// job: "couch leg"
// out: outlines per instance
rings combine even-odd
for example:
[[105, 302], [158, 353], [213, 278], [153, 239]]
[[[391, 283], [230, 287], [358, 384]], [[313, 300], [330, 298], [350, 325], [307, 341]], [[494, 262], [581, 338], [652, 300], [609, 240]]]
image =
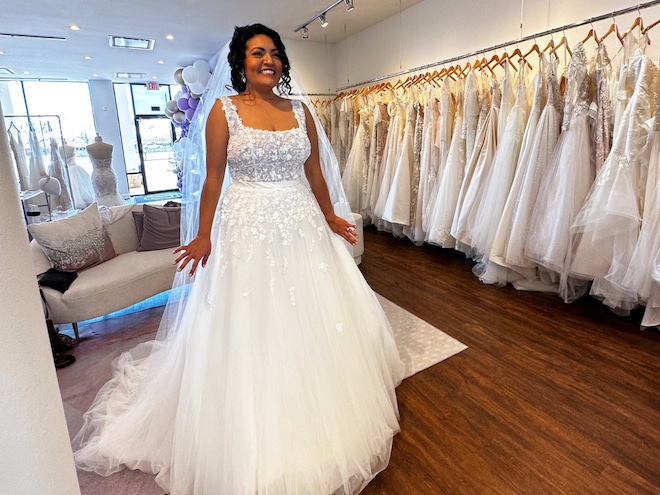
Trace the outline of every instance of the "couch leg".
[[75, 336], [76, 342], [77, 343], [79, 343], [80, 342], [78, 325], [77, 322], [73, 322], [72, 324]]

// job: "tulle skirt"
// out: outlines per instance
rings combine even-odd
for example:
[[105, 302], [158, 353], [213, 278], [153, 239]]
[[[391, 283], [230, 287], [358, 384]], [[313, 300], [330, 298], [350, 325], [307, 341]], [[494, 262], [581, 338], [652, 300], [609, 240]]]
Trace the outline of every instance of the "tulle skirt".
[[170, 331], [166, 340], [148, 343], [120, 357], [113, 380], [103, 387], [85, 417], [84, 427], [73, 442], [81, 447], [74, 455], [79, 466], [106, 476], [125, 467], [157, 474], [156, 482], [171, 495], [356, 494], [388, 463], [393, 435], [399, 430], [395, 388], [404, 375], [388, 319], [340, 240], [329, 229], [310, 191], [298, 181], [282, 183], [233, 183], [222, 200], [213, 227], [214, 250], [205, 268], [198, 271], [176, 328]]

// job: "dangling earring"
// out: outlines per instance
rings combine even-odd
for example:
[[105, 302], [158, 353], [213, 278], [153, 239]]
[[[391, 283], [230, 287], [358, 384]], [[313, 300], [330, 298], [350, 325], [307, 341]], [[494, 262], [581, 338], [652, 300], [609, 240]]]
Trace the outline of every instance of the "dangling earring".
[[246, 79], [244, 73], [242, 73], [240, 74], [241, 78], [241, 82], [244, 83], [246, 82]]

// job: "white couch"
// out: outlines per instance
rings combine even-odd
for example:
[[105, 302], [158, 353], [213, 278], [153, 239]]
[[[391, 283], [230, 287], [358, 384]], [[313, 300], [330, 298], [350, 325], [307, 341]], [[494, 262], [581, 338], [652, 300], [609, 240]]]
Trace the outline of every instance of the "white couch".
[[[136, 252], [139, 243], [131, 211], [140, 211], [143, 205], [134, 205], [130, 211], [112, 223], [105, 224], [117, 256], [105, 262], [79, 272], [77, 277], [68, 290], [63, 293], [47, 287], [42, 288], [50, 319], [56, 324], [72, 323], [78, 339], [77, 322], [101, 316], [127, 307], [171, 288], [176, 268], [173, 264], [175, 256], [170, 249]], [[51, 267], [50, 262], [39, 245], [34, 240], [29, 244], [36, 274], [43, 273]]]

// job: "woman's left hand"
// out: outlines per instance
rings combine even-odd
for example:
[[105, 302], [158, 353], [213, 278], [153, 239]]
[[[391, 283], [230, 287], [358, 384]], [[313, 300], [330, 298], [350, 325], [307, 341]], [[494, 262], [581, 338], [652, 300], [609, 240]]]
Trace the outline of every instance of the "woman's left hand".
[[340, 217], [335, 215], [333, 218], [327, 219], [327, 221], [332, 231], [344, 239], [352, 245], [357, 245], [358, 241], [358, 236], [355, 231], [356, 225], [350, 223], [344, 219]]

